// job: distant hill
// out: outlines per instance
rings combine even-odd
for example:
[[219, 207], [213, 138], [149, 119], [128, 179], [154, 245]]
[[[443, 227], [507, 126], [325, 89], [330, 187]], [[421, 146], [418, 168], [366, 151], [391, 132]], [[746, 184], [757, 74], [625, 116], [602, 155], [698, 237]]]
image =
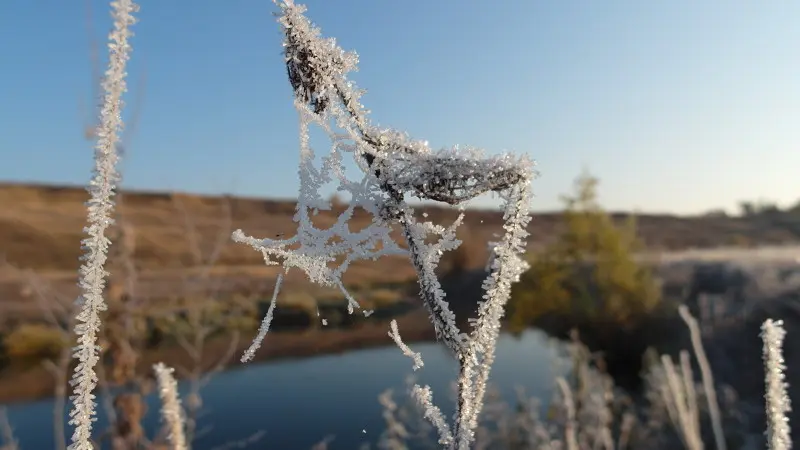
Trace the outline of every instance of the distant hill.
[[[123, 192], [119, 207], [122, 219], [136, 234], [135, 263], [144, 269], [177, 268], [192, 265], [191, 223], [197, 228], [199, 246], [207, 255], [218, 242], [224, 242], [218, 264], [232, 266], [263, 265], [261, 255], [249, 248], [229, 241], [230, 231], [240, 228], [250, 235], [265, 237], [293, 233], [295, 201], [219, 196], [209, 196], [164, 192]], [[76, 187], [0, 183], [0, 255], [16, 267], [34, 269], [38, 271], [69, 271], [77, 269], [86, 215], [84, 204], [88, 197], [84, 188]], [[714, 215], [687, 217], [668, 215], [638, 215], [639, 233], [647, 246], [654, 249], [674, 250], [736, 245], [756, 245], [800, 242], [800, 230], [780, 220], [768, 220], [763, 217], [743, 218]], [[501, 232], [501, 212], [488, 210], [467, 211], [466, 223], [471, 240], [492, 240], [492, 234]], [[535, 213], [530, 225], [529, 245], [533, 250], [552, 240], [561, 224], [561, 214], [557, 212]], [[427, 206], [417, 208], [417, 214], [427, 213], [427, 220], [439, 222], [454, 218], [457, 213], [453, 209]], [[320, 225], [331, 224], [346, 205], [336, 205], [333, 212], [321, 211], [314, 221]], [[354, 227], [365, 226], [371, 218], [362, 211], [354, 217]], [[613, 213], [614, 220], [623, 221], [628, 213]]]

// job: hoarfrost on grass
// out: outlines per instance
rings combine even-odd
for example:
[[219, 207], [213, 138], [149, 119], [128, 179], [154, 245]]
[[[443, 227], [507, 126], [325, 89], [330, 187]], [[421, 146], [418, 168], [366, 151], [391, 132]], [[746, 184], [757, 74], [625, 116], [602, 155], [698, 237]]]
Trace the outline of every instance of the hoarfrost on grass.
[[762, 324], [763, 356], [765, 370], [766, 392], [767, 423], [768, 427], [767, 431], [768, 449], [773, 450], [788, 450], [792, 447], [791, 430], [787, 414], [791, 409], [791, 403], [787, 391], [787, 385], [784, 372], [786, 368], [783, 356], [783, 344], [786, 333], [783, 327], [783, 322], [769, 319]]
[[[441, 445], [466, 450], [473, 441], [505, 308], [512, 285], [528, 267], [523, 258], [534, 165], [527, 158], [504, 155], [486, 157], [480, 149], [465, 146], [433, 151], [425, 140], [412, 140], [405, 132], [373, 126], [359, 100], [363, 92], [346, 75], [357, 69], [358, 54], [342, 50], [334, 39], [324, 38], [304, 15], [306, 8], [289, 0], [277, 2], [281, 10], [278, 20], [284, 33], [284, 60], [294, 93], [299, 125], [300, 187], [294, 220], [298, 225], [296, 235], [285, 239], [256, 239], [237, 229], [231, 237], [260, 251], [267, 265], [282, 265], [268, 310], [252, 344], [243, 354], [242, 361], [251, 360], [269, 330], [284, 275], [294, 268], [303, 272], [313, 283], [338, 288], [346, 298], [350, 314], [361, 305], [345, 288], [341, 278], [352, 262], [401, 254], [409, 257], [417, 273], [421, 296], [437, 336], [458, 360], [457, 407], [451, 424], [434, 403], [430, 386], [412, 385], [410, 393], [438, 434]], [[127, 60], [130, 49], [128, 41], [138, 8], [131, 0], [111, 1], [114, 28], [109, 37], [109, 65], [102, 83], [104, 94], [96, 145], [94, 176], [89, 184], [87, 238], [82, 241], [85, 254], [80, 272], [79, 323], [74, 330], [79, 339], [73, 355], [78, 361], [71, 384], [74, 389], [69, 423], [75, 426], [70, 450], [93, 450], [91, 435], [96, 405], [94, 392], [98, 379], [94, 369], [100, 356], [97, 341], [104, 301], [106, 251], [111, 243], [104, 233], [113, 222], [113, 195], [120, 178], [116, 170]], [[490, 256], [477, 317], [470, 320], [471, 333], [461, 333], [434, 271], [444, 253], [460, 246], [455, 233], [464, 218], [463, 211], [449, 227], [417, 220], [406, 198], [415, 197], [463, 207], [465, 202], [490, 191], [504, 199], [504, 235], [490, 245]], [[786, 391], [782, 346], [785, 335], [781, 322], [767, 321], [763, 324], [764, 360], [766, 369], [769, 447], [774, 450], [790, 449], [791, 444], [787, 413], [791, 406]], [[161, 364], [154, 366], [159, 382], [163, 416], [168, 425], [172, 448], [187, 448], [183, 431], [183, 418], [172, 370]], [[688, 380], [681, 383], [671, 360], [663, 360], [673, 397], [685, 397], [688, 402], [675, 404], [675, 419], [691, 430], [697, 414], [692, 405], [695, 394]], [[332, 206], [319, 193], [322, 186], [333, 181], [339, 181], [339, 191], [350, 193], [351, 201], [332, 227], [315, 228], [311, 216]], [[331, 149], [319, 168], [314, 165], [314, 152], [309, 143], [309, 126], [318, 126], [330, 137]], [[403, 343], [396, 322], [392, 320], [389, 333], [403, 353], [412, 358], [415, 370], [423, 367], [422, 357]], [[369, 226], [353, 233], [348, 225], [358, 207], [373, 215]], [[346, 178], [342, 160], [345, 153], [350, 154], [364, 175], [358, 180]], [[399, 227], [408, 249], [401, 248], [390, 235], [394, 227]], [[688, 356], [682, 354], [681, 371], [686, 380], [692, 379]], [[713, 394], [713, 379], [701, 363], [705, 390]], [[701, 445], [687, 434], [686, 445]], [[697, 350], [698, 335], [693, 331], [693, 342]], [[574, 435], [567, 447], [576, 447]]]
[[[486, 158], [480, 149], [469, 147], [432, 150], [426, 141], [412, 139], [404, 132], [370, 125], [365, 108], [358, 102], [362, 93], [346, 76], [357, 68], [358, 54], [341, 50], [333, 39], [322, 38], [320, 31], [304, 16], [305, 7], [282, 1], [278, 20], [284, 32], [284, 53], [288, 76], [295, 93], [295, 107], [299, 117], [300, 185], [295, 221], [298, 225], [296, 236], [285, 239], [259, 239], [245, 235], [240, 229], [233, 233], [233, 239], [260, 251], [267, 265], [282, 265], [284, 273], [294, 268], [302, 270], [313, 283], [339, 288], [347, 300], [350, 314], [360, 305], [344, 288], [341, 277], [353, 261], [393, 254], [408, 254], [417, 273], [422, 299], [438, 337], [458, 360], [460, 365], [458, 406], [452, 432], [443, 428], [444, 419], [430, 401], [430, 392], [418, 387], [415, 395], [428, 410], [426, 416], [442, 431], [442, 440], [458, 448], [469, 447], [481, 408], [502, 318], [512, 285], [527, 266], [520, 256], [524, 253], [530, 194], [530, 182], [534, 175], [531, 160], [505, 154]], [[457, 248], [456, 230], [463, 220], [463, 212], [450, 226], [418, 221], [405, 199], [412, 197], [462, 206], [467, 201], [487, 192], [498, 193], [505, 202], [505, 235], [493, 245], [488, 275], [483, 284], [484, 295], [470, 333], [460, 332], [435, 272], [442, 255]], [[333, 226], [323, 229], [316, 228], [310, 218], [316, 211], [331, 208], [318, 191], [330, 181], [339, 181], [339, 191], [349, 193], [352, 200]], [[330, 151], [318, 168], [314, 164], [314, 152], [309, 143], [309, 128], [312, 124], [324, 130], [331, 142]], [[372, 224], [357, 232], [351, 232], [348, 224], [358, 206], [373, 215]], [[364, 176], [352, 181], [345, 176], [342, 160], [344, 153], [351, 154]], [[421, 358], [402, 343], [394, 322], [390, 334], [404, 352], [413, 358], [415, 369], [422, 367]], [[401, 249], [390, 236], [394, 225], [399, 227], [408, 249]], [[255, 349], [265, 333], [259, 333], [251, 349]]]
[[97, 340], [101, 325], [100, 313], [107, 308], [103, 298], [106, 275], [105, 264], [110, 241], [105, 235], [106, 230], [113, 222], [114, 196], [119, 177], [116, 167], [119, 159], [117, 149], [119, 134], [123, 127], [121, 115], [123, 105], [122, 96], [126, 90], [126, 66], [131, 48], [127, 39], [133, 35], [129, 28], [136, 22], [132, 14], [138, 11], [138, 6], [130, 0], [111, 1], [113, 24], [108, 43], [109, 57], [108, 67], [102, 82], [103, 95], [99, 126], [95, 134], [97, 138], [94, 157], [94, 175], [89, 184], [90, 199], [87, 204], [88, 216], [88, 225], [84, 230], [89, 236], [81, 242], [84, 253], [79, 283], [82, 293], [76, 301], [80, 307], [75, 328], [78, 343], [74, 350], [74, 357], [78, 361], [70, 384], [73, 388], [72, 405], [69, 424], [75, 426], [69, 450], [92, 450], [92, 428], [95, 421], [96, 397], [93, 393], [98, 381], [95, 367], [99, 360], [100, 349]]

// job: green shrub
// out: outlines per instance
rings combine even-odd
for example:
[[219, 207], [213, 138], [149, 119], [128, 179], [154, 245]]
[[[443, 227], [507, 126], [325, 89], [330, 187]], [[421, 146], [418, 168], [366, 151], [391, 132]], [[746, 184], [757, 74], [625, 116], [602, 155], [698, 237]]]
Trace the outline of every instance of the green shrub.
[[66, 336], [59, 330], [46, 325], [30, 323], [21, 325], [16, 328], [4, 338], [4, 346], [9, 359], [12, 360], [38, 360], [57, 357], [64, 348], [68, 347], [70, 343]]
[[632, 218], [623, 226], [616, 226], [611, 217], [601, 209], [596, 200], [597, 179], [585, 172], [575, 181], [575, 192], [570, 196], [561, 197], [565, 204], [564, 225], [556, 241], [531, 259], [531, 267], [514, 286], [510, 303], [512, 324], [518, 327], [525, 326], [550, 313], [570, 314], [628, 325], [637, 317], [652, 310], [660, 302], [660, 293], [650, 270], [634, 261], [634, 254], [643, 248], [636, 236], [636, 223]]

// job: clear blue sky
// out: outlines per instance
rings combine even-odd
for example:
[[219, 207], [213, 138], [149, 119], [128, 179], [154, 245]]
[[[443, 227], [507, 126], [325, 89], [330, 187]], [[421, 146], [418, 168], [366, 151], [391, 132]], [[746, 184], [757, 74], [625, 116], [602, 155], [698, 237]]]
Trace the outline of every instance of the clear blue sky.
[[[610, 208], [689, 213], [717, 207], [734, 208], [740, 199], [766, 198], [786, 205], [800, 199], [800, 2], [690, 1], [500, 1], [414, 0], [398, 1], [308, 0], [309, 16], [347, 49], [357, 49], [362, 59], [355, 81], [370, 92], [363, 99], [378, 124], [402, 129], [439, 147], [458, 143], [481, 146], [492, 152], [506, 150], [529, 152], [542, 174], [535, 184], [536, 210], [558, 208], [558, 198], [585, 165], [601, 179], [601, 203]], [[130, 188], [214, 193], [223, 192], [266, 197], [293, 197], [296, 189], [297, 127], [281, 56], [279, 28], [271, 14], [276, 8], [269, 0], [191, 1], [142, 1], [130, 65], [128, 112], [138, 109], [138, 122], [124, 166], [124, 185]], [[89, 180], [92, 150], [80, 131], [89, 122], [91, 73], [86, 9], [83, 1], [6, 0], [0, 6], [0, 180], [77, 184]], [[93, 32], [103, 46], [110, 23], [105, 2], [92, 1]]]

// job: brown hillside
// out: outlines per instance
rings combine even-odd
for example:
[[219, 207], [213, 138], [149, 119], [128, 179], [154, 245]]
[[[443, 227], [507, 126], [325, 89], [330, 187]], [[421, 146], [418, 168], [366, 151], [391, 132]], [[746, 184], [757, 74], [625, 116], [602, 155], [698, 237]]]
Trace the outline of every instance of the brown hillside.
[[[239, 228], [254, 236], [265, 237], [292, 233], [295, 225], [292, 219], [295, 205], [293, 201], [165, 193], [124, 192], [119, 205], [121, 219], [136, 232], [135, 262], [142, 269], [176, 269], [192, 265], [192, 246], [188, 231], [192, 222], [197, 229], [200, 246], [206, 255], [231, 230]], [[0, 184], [0, 252], [13, 266], [40, 271], [73, 271], [78, 269], [82, 231], [86, 218], [84, 206], [88, 194], [81, 188], [10, 184]], [[722, 217], [683, 217], [664, 215], [643, 215], [638, 217], [639, 233], [650, 248], [677, 249], [738, 244], [782, 243], [798, 240], [797, 236], [781, 226], [753, 219]], [[500, 230], [501, 216], [499, 212], [487, 210], [468, 211], [466, 223], [471, 237], [486, 241]], [[536, 213], [530, 225], [530, 246], [535, 248], [551, 239], [560, 222], [559, 213]], [[245, 246], [226, 240], [218, 264], [229, 266], [261, 265], [261, 255]], [[446, 208], [426, 207], [417, 209], [435, 222], [455, 218], [456, 212]], [[329, 212], [321, 211], [315, 220], [318, 225], [332, 224], [338, 211]], [[365, 226], [371, 218], [364, 212], [355, 216], [355, 227]], [[623, 220], [626, 214], [614, 214], [615, 219]], [[230, 205], [230, 215], [226, 214], [225, 201]]]
[[[216, 286], [220, 293], [268, 296], [278, 269], [265, 266], [259, 253], [250, 248], [230, 241], [230, 232], [238, 228], [253, 236], [266, 237], [294, 233], [293, 218], [295, 203], [291, 201], [168, 193], [124, 192], [118, 205], [121, 220], [135, 237], [133, 261], [137, 270], [136, 295], [157, 303], [166, 298]], [[82, 231], [86, 218], [84, 203], [89, 196], [83, 188], [11, 184], [0, 184], [0, 260], [5, 260], [0, 269], [0, 322], [40, 316], [42, 292], [47, 291], [47, 302], [53, 301], [52, 294], [70, 300], [78, 296], [77, 279]], [[737, 244], [774, 244], [798, 240], [787, 223], [767, 218], [689, 217], [645, 215], [638, 218], [640, 234], [647, 246], [658, 249], [677, 249]], [[414, 271], [406, 258], [395, 257], [352, 264], [343, 280], [349, 288], [413, 281]], [[491, 235], [502, 232], [501, 215], [498, 211], [474, 210], [467, 213], [466, 226], [458, 235], [467, 241], [465, 249], [471, 256], [453, 256], [461, 259], [456, 265], [482, 264], [486, 259], [486, 241], [495, 239]], [[531, 251], [553, 239], [561, 221], [559, 213], [537, 213], [529, 225]], [[417, 209], [417, 215], [427, 214], [427, 219], [443, 224], [457, 216], [453, 209], [426, 207]], [[284, 283], [288, 290], [312, 288], [300, 271], [292, 271]], [[199, 269], [195, 263], [198, 254], [207, 260], [217, 247], [222, 249], [210, 273]], [[314, 219], [318, 226], [332, 223], [344, 206], [340, 205], [332, 212], [321, 211]], [[351, 230], [366, 226], [371, 217], [361, 210], [351, 223]], [[613, 214], [615, 220], [624, 221], [626, 214]], [[124, 275], [111, 268], [111, 278]], [[27, 268], [35, 275], [25, 275]]]

